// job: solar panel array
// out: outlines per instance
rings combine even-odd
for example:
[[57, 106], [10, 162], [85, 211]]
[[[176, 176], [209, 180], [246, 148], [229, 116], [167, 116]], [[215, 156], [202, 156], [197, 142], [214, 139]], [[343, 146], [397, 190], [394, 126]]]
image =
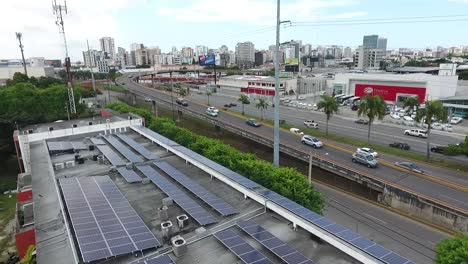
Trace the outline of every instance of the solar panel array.
[[333, 222], [330, 220], [322, 216], [317, 214], [306, 208], [270, 190], [269, 190], [262, 193], [265, 197], [304, 219], [313, 224], [323, 229], [360, 249], [367, 253], [388, 264], [409, 264], [414, 263], [407, 259], [365, 238], [342, 226]]
[[47, 142], [47, 145], [49, 149], [49, 151], [56, 151], [75, 150], [85, 150], [89, 148], [84, 144], [81, 142]]
[[218, 240], [245, 263], [250, 264], [250, 263], [261, 264], [272, 264], [274, 263], [254, 248], [234, 232], [230, 230], [225, 230], [215, 233], [214, 235]]
[[159, 256], [151, 258], [141, 261], [140, 261], [135, 264], [175, 264], [175, 263], [170, 257], [166, 255], [161, 255], [163, 256]]
[[215, 195], [205, 188], [191, 179], [181, 172], [166, 162], [154, 162], [155, 165], [195, 195], [223, 216], [228, 216], [239, 212], [229, 204], [222, 199]]
[[148, 128], [144, 127], [139, 127], [138, 130], [139, 130], [150, 136], [154, 138], [163, 144], [171, 146], [176, 146], [180, 145], [178, 143], [167, 138], [153, 131]]
[[160, 189], [167, 195], [172, 198], [175, 202], [197, 222], [203, 226], [210, 224], [216, 223], [218, 221], [211, 214], [198, 204], [182, 191], [179, 189], [172, 183], [166, 179], [151, 167], [147, 165], [137, 166], [138, 169], [147, 177]]
[[95, 145], [106, 145], [106, 144], [102, 139], [93, 137], [89, 139], [91, 140], [91, 142]]
[[[413, 262], [371, 241], [367, 243], [367, 239], [355, 233], [350, 230], [331, 221], [292, 201], [270, 190], [262, 192], [263, 196], [271, 200], [293, 213], [312, 223], [321, 229], [325, 230], [351, 244], [352, 241], [356, 239], [355, 244], [361, 246], [357, 248], [364, 250], [367, 253], [388, 264], [412, 264]], [[206, 166], [220, 173], [247, 188], [254, 189], [259, 189], [264, 187], [222, 166], [193, 151], [170, 140], [147, 128], [139, 128], [139, 129], [163, 143], [168, 142], [178, 151], [196, 160]], [[366, 242], [360, 243], [365, 240]]]
[[126, 167], [121, 167], [117, 168], [117, 170], [122, 177], [124, 177], [125, 180], [130, 183], [139, 182], [143, 181], [142, 180], [142, 176], [141, 178], [135, 171], [131, 169], [127, 169]]
[[83, 261], [88, 262], [141, 250], [160, 246], [160, 243], [134, 210], [126, 199], [108, 176], [98, 176], [96, 177], [64, 178], [59, 180], [67, 209], [71, 220]]
[[269, 232], [252, 220], [244, 220], [237, 223], [240, 228], [281, 259], [288, 264], [313, 264], [313, 262], [295, 249], [285, 243]]
[[99, 150], [106, 158], [112, 165], [117, 166], [121, 166], [126, 165], [126, 161], [124, 160], [113, 151], [109, 146], [105, 145], [96, 145], [96, 146]]
[[149, 160], [155, 160], [160, 158], [155, 154], [146, 149], [146, 148], [137, 142], [132, 138], [126, 135], [122, 134], [116, 134], [117, 138], [118, 137], [127, 144], [139, 153], [144, 157]]
[[117, 150], [127, 159], [133, 163], [139, 163], [143, 162], [143, 159], [137, 155], [128, 148], [113, 136], [106, 136], [105, 139]]

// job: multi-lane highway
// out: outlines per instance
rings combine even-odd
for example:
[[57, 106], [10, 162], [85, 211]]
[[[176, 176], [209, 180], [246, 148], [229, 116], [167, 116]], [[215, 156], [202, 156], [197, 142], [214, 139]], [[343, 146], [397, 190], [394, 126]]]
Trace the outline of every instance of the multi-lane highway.
[[[280, 142], [306, 152], [313, 151], [313, 154], [324, 157], [336, 163], [345, 165], [357, 171], [363, 172], [372, 176], [404, 187], [422, 194], [433, 198], [464, 212], [468, 212], [468, 182], [464, 174], [426, 164], [418, 164], [425, 169], [425, 175], [418, 175], [396, 167], [391, 165], [395, 160], [401, 160], [397, 157], [386, 155], [382, 155], [381, 160], [381, 165], [375, 169], [365, 167], [351, 162], [351, 153], [353, 148], [332, 142], [325, 142], [325, 148], [316, 150], [301, 144], [298, 136], [285, 131], [280, 131]], [[272, 128], [268, 126], [264, 126], [257, 128], [246, 125], [244, 118], [222, 111], [216, 119], [235, 125], [247, 131], [253, 132], [266, 138], [272, 138], [273, 134]], [[171, 100], [170, 95], [161, 91], [141, 86], [135, 83], [128, 78], [124, 77], [119, 79], [119, 83], [125, 82], [124, 87], [129, 90], [141, 95], [156, 98], [170, 102]], [[205, 113], [206, 107], [195, 99], [197, 98], [190, 98], [194, 100], [189, 103], [188, 108], [199, 113]], [[219, 106], [223, 105], [214, 98], [210, 98], [210, 103]], [[299, 113], [289, 112], [289, 115], [294, 116], [302, 122], [303, 118], [299, 117]], [[290, 123], [290, 118], [286, 118]]]

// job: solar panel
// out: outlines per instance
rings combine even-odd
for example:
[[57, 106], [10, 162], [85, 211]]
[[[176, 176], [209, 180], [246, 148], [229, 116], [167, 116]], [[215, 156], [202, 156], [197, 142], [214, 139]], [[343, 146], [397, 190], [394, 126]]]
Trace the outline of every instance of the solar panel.
[[[351, 244], [350, 241], [362, 237], [348, 229], [344, 228], [316, 213], [270, 190], [268, 190], [261, 193], [266, 198], [274, 202], [293, 213], [315, 225], [318, 228], [325, 230]], [[199, 163], [226, 176], [233, 181], [238, 183], [247, 188], [252, 189], [260, 189], [264, 187], [241, 175], [236, 173], [229, 169], [193, 151], [182, 146], [147, 128], [143, 127], [138, 129], [143, 133], [154, 138], [164, 144], [169, 145], [178, 151], [190, 157]], [[400, 260], [393, 260], [393, 258], [398, 259], [402, 258], [401, 263], [412, 262], [391, 251], [391, 253], [382, 257], [378, 258], [383, 261], [390, 264], [399, 263]], [[375, 252], [371, 252], [375, 247], [371, 245], [371, 246], [363, 250], [371, 255], [375, 256]], [[389, 262], [386, 262], [385, 257], [387, 257]]]
[[117, 170], [121, 176], [125, 178], [126, 181], [130, 183], [137, 182], [141, 182], [142, 180], [142, 178], [134, 171], [125, 167], [118, 167]]
[[175, 264], [175, 262], [170, 257], [166, 255], [162, 255], [162, 256], [153, 257], [148, 259], [137, 262], [136, 264]]
[[137, 166], [138, 169], [147, 177], [160, 189], [167, 195], [172, 198], [175, 202], [197, 222], [202, 226], [210, 224], [216, 223], [217, 221], [212, 214], [207, 211], [202, 207], [194, 201], [187, 195], [179, 189], [172, 183], [162, 176], [156, 171], [151, 167], [147, 165]]
[[126, 162], [112, 150], [109, 146], [105, 145], [96, 145], [96, 146], [103, 155], [107, 158], [112, 165], [117, 166], [122, 166], [126, 164]]
[[91, 142], [95, 145], [106, 145], [106, 144], [102, 139], [93, 137], [89, 139], [91, 140]]
[[244, 240], [231, 230], [225, 230], [214, 234], [215, 237], [232, 252], [245, 263], [249, 264], [252, 263], [267, 263], [271, 264], [274, 263], [254, 248]]
[[242, 220], [237, 222], [237, 224], [241, 229], [252, 237], [274, 254], [281, 259], [286, 263], [291, 264], [314, 264], [311, 260], [307, 258], [295, 249], [283, 242], [265, 229], [252, 220]]
[[150, 160], [155, 160], [160, 158], [155, 154], [146, 149], [145, 147], [138, 143], [132, 138], [126, 135], [122, 134], [116, 134], [117, 138], [118, 137], [127, 144], [143, 156], [147, 159]]
[[108, 176], [65, 178], [59, 180], [66, 206], [79, 247], [83, 261], [88, 262], [128, 253], [149, 248], [157, 247], [161, 245]]
[[117, 150], [127, 159], [133, 163], [138, 163], [143, 162], [143, 159], [137, 155], [128, 148], [114, 137], [112, 136], [105, 136], [104, 138]]
[[214, 209], [223, 216], [226, 216], [238, 213], [238, 211], [229, 204], [200, 185], [172, 166], [166, 162], [153, 162], [156, 166], [191, 192]]

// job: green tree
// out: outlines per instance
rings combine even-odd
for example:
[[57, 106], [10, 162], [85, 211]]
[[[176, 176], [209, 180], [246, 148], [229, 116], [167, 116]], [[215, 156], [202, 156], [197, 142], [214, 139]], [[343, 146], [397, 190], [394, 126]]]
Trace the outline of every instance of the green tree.
[[458, 76], [459, 76], [458, 79], [461, 80], [468, 80], [468, 70], [466, 71], [461, 72]]
[[210, 105], [210, 103], [209, 99], [212, 94], [211, 90], [208, 89], [206, 92], [207, 100], [207, 104]]
[[435, 264], [468, 264], [468, 234], [461, 234], [461, 233], [451, 237], [442, 240], [437, 243], [436, 248], [436, 253]]
[[117, 70], [115, 69], [110, 69], [109, 72], [109, 78], [115, 85], [115, 81], [117, 77]]
[[382, 97], [378, 95], [374, 96], [369, 95], [362, 98], [361, 97], [361, 102], [358, 109], [358, 116], [365, 116], [369, 119], [368, 126], [368, 144], [370, 141], [371, 126], [372, 124], [376, 117], [380, 120], [382, 120], [385, 114], [386, 106], [386, 104]]
[[178, 90], [178, 94], [182, 97], [185, 97], [187, 94], [187, 89], [186, 89], [182, 87], [181, 86]]
[[417, 96], [415, 97], [408, 97], [404, 100], [404, 104], [403, 107], [406, 108], [408, 113], [412, 113], [416, 107], [416, 113], [419, 108], [420, 104], [419, 102], [419, 98]]
[[245, 115], [244, 106], [246, 104], [250, 104], [250, 102], [249, 98], [245, 93], [244, 95], [243, 93], [239, 95], [238, 101], [240, 101], [242, 105], [242, 115]]
[[18, 83], [26, 83], [30, 82], [30, 80], [27, 75], [24, 74], [20, 72], [15, 72], [12, 79], [8, 80], [7, 80], [6, 84], [7, 86], [14, 85]]
[[268, 108], [269, 104], [267, 100], [266, 99], [266, 98], [261, 97], [260, 99], [259, 97], [257, 104], [256, 103], [256, 108], [261, 110], [261, 118], [263, 121], [264, 117], [264, 111]]
[[431, 126], [433, 122], [433, 119], [439, 120], [443, 122], [447, 122], [448, 114], [446, 109], [444, 109], [442, 102], [436, 100], [433, 101], [426, 101], [423, 108], [418, 109], [416, 113], [416, 122], [422, 122], [427, 124], [427, 136], [426, 140], [427, 154], [427, 159], [430, 160], [430, 136]]
[[328, 135], [328, 124], [330, 119], [332, 115], [338, 112], [338, 107], [339, 107], [338, 103], [335, 98], [327, 95], [322, 95], [321, 97], [322, 101], [319, 101], [317, 105], [318, 109], [323, 109], [325, 114], [326, 114], [326, 135]]

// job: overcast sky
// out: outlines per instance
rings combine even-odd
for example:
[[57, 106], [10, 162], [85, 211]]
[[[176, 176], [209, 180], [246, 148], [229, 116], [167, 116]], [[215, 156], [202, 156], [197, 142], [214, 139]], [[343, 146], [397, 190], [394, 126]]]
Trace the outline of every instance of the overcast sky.
[[[121, 46], [128, 50], [130, 43], [136, 42], [151, 46], [158, 46], [167, 53], [173, 45], [179, 49], [183, 46], [207, 45], [211, 48], [218, 48], [225, 43], [232, 50], [237, 42], [251, 40], [258, 49], [266, 48], [275, 42], [275, 34], [276, 0], [68, 0], [68, 13], [64, 18], [70, 56], [73, 61], [82, 60], [81, 51], [86, 49], [86, 39], [89, 39], [91, 48], [98, 48], [98, 39], [103, 36], [110, 36], [115, 39], [116, 47]], [[281, 29], [281, 42], [294, 39], [315, 45], [339, 45], [355, 47], [362, 43], [362, 36], [366, 34], [377, 34], [388, 38], [388, 48], [406, 47], [415, 48], [468, 45], [468, 0], [282, 0], [281, 19], [296, 22], [332, 20], [365, 20], [383, 18], [420, 17], [450, 15], [456, 21], [446, 22], [383, 24], [367, 23], [351, 25], [321, 26], [292, 26]], [[2, 22], [0, 26], [0, 59], [8, 59], [21, 58], [15, 32], [22, 32], [26, 58], [37, 56], [53, 59], [60, 59], [64, 57], [63, 39], [59, 34], [52, 11], [51, 0], [1, 0]], [[454, 15], [467, 15], [462, 17]]]

